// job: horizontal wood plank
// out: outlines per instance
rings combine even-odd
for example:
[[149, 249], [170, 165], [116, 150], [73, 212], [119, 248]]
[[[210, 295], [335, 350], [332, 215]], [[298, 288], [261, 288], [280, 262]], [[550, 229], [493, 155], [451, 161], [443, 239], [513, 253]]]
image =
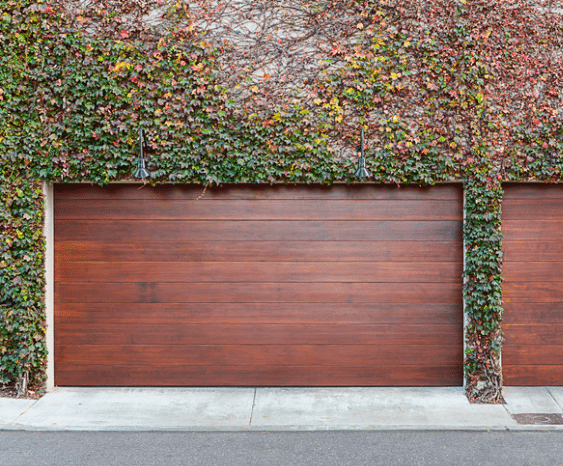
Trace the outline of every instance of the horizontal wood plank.
[[131, 323], [123, 325], [103, 323], [89, 325], [79, 329], [72, 324], [58, 324], [56, 338], [58, 344], [63, 345], [209, 345], [266, 345], [270, 344], [303, 345], [337, 344], [342, 345], [424, 345], [462, 345], [462, 330], [459, 326], [448, 324], [438, 324], [425, 328], [426, 332], [421, 332], [421, 325], [371, 324], [286, 324], [282, 326], [277, 324], [212, 324], [208, 325], [194, 324], [143, 324]]
[[[340, 323], [359, 324], [412, 324], [430, 327], [436, 324], [452, 324], [461, 329], [463, 317], [462, 304], [397, 304], [305, 303], [223, 303], [220, 307], [213, 303], [179, 304], [171, 303], [59, 303], [54, 310], [55, 326], [67, 323], [76, 328], [105, 323], [110, 325], [135, 323], [142, 324], [211, 324], [245, 323], [298, 324]], [[560, 319], [563, 324], [563, 312]]]
[[541, 202], [548, 199], [563, 199], [563, 184], [543, 183], [508, 183], [503, 185], [504, 191], [504, 202], [508, 202], [514, 200], [529, 200], [527, 199], [537, 200]]
[[293, 200], [289, 202], [285, 200], [236, 200], [226, 201], [220, 200], [211, 202], [171, 200], [123, 200], [116, 202], [105, 200], [92, 200], [87, 203], [80, 199], [58, 200], [56, 207], [57, 220], [73, 219], [104, 220], [112, 219], [117, 220], [212, 220], [216, 221], [237, 220], [377, 220], [462, 220], [461, 203], [457, 200], [379, 200]]
[[205, 202], [215, 200], [240, 199], [255, 200], [296, 200], [300, 199], [321, 200], [329, 199], [334, 200], [375, 200], [379, 199], [390, 200], [400, 199], [409, 200], [445, 200], [458, 199], [461, 203], [462, 195], [462, 184], [443, 184], [425, 187], [403, 185], [399, 187], [395, 185], [365, 184], [352, 186], [335, 184], [331, 186], [313, 185], [261, 185], [227, 184], [220, 186], [210, 186], [205, 189], [199, 185], [160, 185], [153, 187], [149, 185], [113, 184], [101, 187], [88, 184], [56, 184], [54, 191], [55, 203], [63, 199], [102, 200], [141, 200], [145, 199], [180, 200], [195, 200], [199, 198], [199, 202]]
[[533, 261], [542, 262], [559, 262], [563, 256], [563, 242], [559, 241], [533, 241], [529, 240], [523, 241], [509, 241], [503, 240], [504, 263]]
[[563, 219], [557, 220], [527, 219], [529, 220], [503, 220], [501, 227], [505, 241], [527, 241], [531, 242], [556, 241], [561, 241], [563, 238]]
[[563, 365], [563, 341], [558, 345], [545, 342], [544, 344], [534, 345], [529, 344], [523, 345], [507, 345], [502, 357], [503, 364], [510, 365]]
[[563, 198], [557, 199], [542, 200], [535, 198], [526, 200], [518, 199], [508, 199], [503, 201], [502, 208], [502, 220], [523, 220], [528, 221], [532, 218], [546, 220], [550, 219], [559, 220], [563, 218]]
[[505, 349], [517, 346], [534, 345], [532, 346], [543, 345], [563, 345], [563, 323], [559, 324], [536, 324], [517, 325], [504, 323], [503, 328], [505, 338], [504, 347]]
[[508, 325], [517, 324], [525, 326], [527, 325], [544, 324], [552, 325], [555, 324], [563, 324], [563, 305], [560, 303], [516, 303], [511, 302], [504, 305], [503, 324]]
[[563, 364], [559, 365], [526, 365], [522, 364], [516, 365], [507, 365], [503, 364], [503, 377], [505, 386], [559, 386], [563, 385]]
[[356, 241], [352, 240], [342, 241], [212, 241], [198, 238], [193, 241], [166, 242], [162, 241], [114, 243], [87, 241], [57, 241], [55, 245], [55, 254], [57, 265], [68, 261], [129, 262], [173, 262], [177, 261], [194, 262], [305, 262], [315, 261], [322, 262], [460, 262], [462, 257], [462, 243], [457, 241]]
[[460, 365], [462, 361], [462, 352], [458, 346], [441, 345], [437, 346], [425, 345], [414, 346], [392, 345], [274, 345], [151, 345], [116, 345], [112, 346], [78, 345], [60, 345], [55, 346], [55, 364], [88, 365], [113, 365], [182, 366], [238, 366], [242, 365], [263, 366], [287, 366], [306, 365], [321, 368], [329, 366], [402, 366], [407, 359], [411, 364], [424, 364], [430, 361], [437, 365]]
[[414, 283], [406, 285], [402, 283], [308, 283], [304, 284], [296, 283], [274, 284], [270, 283], [236, 284], [228, 283], [224, 284], [206, 283], [176, 285], [165, 283], [149, 282], [145, 283], [87, 283], [55, 284], [55, 303], [90, 303], [94, 302], [125, 303], [229, 303], [256, 302], [267, 303], [288, 302], [299, 303], [303, 302], [314, 303], [428, 303], [457, 304], [461, 302], [461, 283]]
[[328, 264], [323, 262], [158, 262], [63, 262], [58, 264], [55, 270], [55, 280], [59, 283], [72, 283], [80, 276], [82, 282], [89, 283], [112, 282], [123, 283], [156, 281], [162, 283], [340, 283], [353, 283], [357, 282], [370, 283], [394, 282], [413, 283], [434, 283], [459, 282], [462, 272], [462, 263], [392, 262], [364, 263], [350, 262], [337, 262]]
[[563, 261], [538, 262], [532, 259], [524, 262], [504, 262], [503, 267], [503, 274], [506, 282], [525, 282], [529, 283], [540, 282], [559, 282], [563, 281]]
[[563, 303], [563, 281], [561, 282], [505, 282], [503, 286], [503, 298], [506, 303]]
[[461, 222], [457, 221], [227, 221], [223, 222], [203, 221], [180, 221], [176, 220], [156, 222], [137, 220], [110, 221], [78, 220], [55, 220], [55, 242], [73, 240], [77, 238], [88, 241], [101, 241], [111, 243], [123, 243], [153, 241], [158, 238], [162, 241], [182, 241], [198, 238], [215, 241], [234, 240], [278, 241], [297, 240], [322, 241], [376, 240], [441, 241], [450, 240], [461, 241]]
[[414, 386], [462, 386], [462, 366], [457, 364], [452, 366], [432, 365], [418, 365], [390, 366], [357, 367], [351, 366], [342, 367], [332, 366], [322, 368], [302, 366], [150, 366], [143, 365], [135, 366], [102, 365], [94, 366], [68, 365], [62, 366], [55, 375], [55, 384], [62, 386], [234, 386]]

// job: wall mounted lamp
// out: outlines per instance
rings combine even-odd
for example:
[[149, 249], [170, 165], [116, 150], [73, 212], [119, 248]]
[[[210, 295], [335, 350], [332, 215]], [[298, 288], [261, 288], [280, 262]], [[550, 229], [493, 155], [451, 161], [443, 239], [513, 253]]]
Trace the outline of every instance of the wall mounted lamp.
[[139, 131], [139, 151], [140, 149], [139, 157], [137, 161], [137, 167], [134, 173], [133, 172], [133, 177], [137, 179], [142, 179], [150, 177], [150, 172], [146, 169], [143, 151], [144, 133], [142, 127]]
[[360, 156], [359, 161], [358, 167], [355, 173], [356, 178], [362, 178], [371, 177], [371, 173], [367, 169], [365, 165], [364, 142], [364, 128], [362, 125], [361, 132], [361, 139], [359, 149]]

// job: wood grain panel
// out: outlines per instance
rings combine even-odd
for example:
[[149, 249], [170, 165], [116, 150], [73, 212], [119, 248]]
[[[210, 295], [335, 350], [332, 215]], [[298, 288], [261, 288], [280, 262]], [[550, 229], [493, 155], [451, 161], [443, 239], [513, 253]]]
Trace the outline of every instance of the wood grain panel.
[[299, 221], [227, 221], [223, 222], [203, 221], [184, 221], [174, 220], [161, 222], [125, 220], [121, 221], [67, 220], [55, 220], [55, 241], [66, 241], [78, 239], [112, 243], [123, 243], [153, 241], [157, 238], [163, 241], [181, 241], [198, 238], [214, 241], [235, 240], [278, 241], [296, 240], [315, 241], [348, 241], [352, 239], [356, 241], [372, 241], [376, 240], [441, 241], [452, 240], [461, 241], [462, 227], [460, 221]]
[[[55, 325], [69, 324], [76, 328], [105, 323], [109, 325], [120, 324], [173, 324], [181, 326], [185, 324], [265, 323], [278, 324], [354, 323], [363, 324], [390, 324], [401, 325], [405, 324], [431, 326], [438, 324], [451, 324], [462, 328], [462, 304], [405, 304], [361, 303], [357, 304], [345, 303], [223, 303], [220, 307], [213, 303], [178, 304], [172, 303], [58, 303], [55, 312]], [[563, 323], [563, 313], [560, 322]]]
[[511, 199], [503, 201], [502, 210], [502, 218], [508, 220], [523, 220], [528, 221], [531, 217], [545, 219], [560, 220], [563, 209], [563, 198], [559, 199], [549, 199], [549, 202], [543, 202], [537, 199]]
[[352, 241], [244, 241], [211, 241], [196, 237], [194, 241], [118, 243], [87, 241], [59, 241], [54, 245], [58, 265], [67, 261], [126, 262], [166, 262], [171, 261], [200, 262], [257, 262], [309, 262], [313, 261], [328, 262], [408, 262], [412, 261], [429, 262], [460, 262], [461, 241]]
[[214, 221], [231, 220], [362, 220], [455, 220], [460, 217], [460, 206], [458, 201], [436, 200], [411, 200], [407, 203], [402, 200], [291, 200], [271, 200], [265, 201], [247, 200], [215, 201], [211, 202], [172, 200], [124, 200], [118, 203], [101, 200], [92, 200], [86, 204], [80, 199], [59, 200], [58, 209], [58, 219], [98, 220], [126, 220], [210, 220]]
[[435, 365], [371, 366], [354, 367], [349, 365], [324, 367], [320, 370], [314, 366], [180, 366], [100, 365], [96, 366], [70, 365], [61, 366], [57, 373], [57, 384], [64, 386], [145, 386], [149, 385], [158, 386], [255, 386], [255, 381], [260, 380], [262, 386], [453, 386], [462, 385], [462, 369], [460, 363], [450, 366]]
[[559, 199], [563, 199], [563, 185], [558, 184], [530, 183], [509, 183], [502, 185], [505, 191], [504, 196], [504, 203], [513, 200], [523, 200], [536, 199], [541, 203], [546, 200]]
[[426, 188], [381, 186], [228, 186], [208, 188], [202, 197], [202, 186], [159, 186], [155, 187], [63, 185], [55, 187], [55, 382], [59, 385], [163, 385], [167, 386], [236, 385], [342, 386], [359, 385], [461, 385], [463, 360], [461, 282], [462, 262], [462, 194], [460, 186], [449, 185]]
[[511, 262], [524, 262], [528, 261], [547, 262], [559, 262], [563, 256], [563, 242], [557, 241], [509, 241], [503, 240], [504, 263], [507, 264]]
[[62, 345], [159, 345], [227, 345], [231, 344], [244, 345], [259, 345], [276, 344], [297, 345], [312, 344], [316, 345], [327, 344], [350, 345], [390, 345], [400, 341], [404, 345], [459, 345], [463, 341], [458, 325], [438, 324], [427, 327], [428, 333], [421, 333], [421, 325], [410, 325], [382, 324], [378, 325], [362, 324], [283, 324], [239, 324], [235, 323], [207, 325], [193, 324], [176, 325], [172, 324], [141, 324], [132, 323], [124, 325], [108, 324], [97, 324], [78, 329], [73, 324], [58, 324], [57, 342]]
[[503, 286], [503, 298], [506, 303], [563, 303], [563, 295], [561, 291], [563, 288], [563, 281], [561, 282], [505, 282]]
[[55, 290], [55, 301], [61, 303], [88, 303], [92, 302], [127, 303], [211, 303], [237, 303], [250, 302], [273, 303], [283, 302], [302, 303], [428, 303], [454, 304], [460, 302], [461, 283], [411, 283], [407, 285], [403, 283], [289, 283], [282, 284], [262, 283], [220, 283], [193, 283], [183, 284], [148, 282], [146, 283], [60, 283]]
[[503, 328], [505, 339], [504, 348], [511, 348], [516, 346], [533, 345], [558, 345], [563, 344], [563, 340], [560, 335], [563, 335], [563, 324], [553, 324], [531, 324], [523, 325], [505, 324]]
[[528, 283], [539, 282], [561, 282], [563, 279], [563, 261], [536, 262], [532, 257], [529, 261], [506, 261], [503, 268], [503, 273], [505, 280], [510, 282], [517, 281], [524, 281]]
[[522, 346], [518, 345], [510, 345], [509, 350], [503, 354], [503, 365], [533, 365], [539, 362], [543, 365], [550, 365], [554, 366], [563, 365], [563, 344], [556, 345], [545, 342], [544, 344], [536, 345], [527, 344]]
[[59, 283], [66, 283], [76, 281], [76, 277], [80, 277], [83, 282], [91, 283], [108, 281], [121, 283], [134, 282], [189, 283], [210, 283], [214, 282], [231, 283], [355, 283], [360, 278], [365, 283], [389, 282], [430, 283], [458, 282], [462, 272], [462, 263], [392, 262], [339, 262], [333, 263], [317, 262], [136, 262], [60, 262], [55, 271], [55, 280]]
[[92, 200], [96, 199], [117, 201], [126, 200], [160, 199], [165, 200], [195, 200], [200, 198], [199, 202], [218, 200], [244, 199], [251, 200], [296, 200], [300, 199], [319, 200], [394, 200], [398, 199], [407, 200], [455, 200], [462, 206], [462, 184], [446, 184], [426, 187], [364, 184], [351, 187], [337, 184], [331, 186], [313, 185], [257, 185], [227, 184], [220, 186], [210, 186], [204, 190], [202, 186], [192, 185], [145, 186], [122, 184], [114, 184], [101, 187], [87, 184], [65, 184], [56, 186], [54, 193], [55, 202], [69, 199]]
[[514, 365], [507, 365], [503, 364], [503, 374], [506, 386], [559, 386], [563, 385], [563, 365], [526, 365], [522, 364]]
[[527, 219], [529, 220], [502, 220], [502, 229], [505, 241], [527, 241], [532, 242], [555, 241], [559, 241], [563, 240], [563, 216], [561, 220]]
[[508, 325], [513, 324], [527, 325], [540, 324], [563, 324], [563, 305], [560, 303], [506, 303], [504, 308], [505, 312], [503, 316], [503, 322]]
[[503, 324], [505, 339], [502, 356], [504, 380], [506, 385], [542, 385], [563, 384], [563, 333], [563, 263], [561, 259], [563, 251], [562, 234], [560, 230], [563, 225], [563, 186], [527, 185], [505, 185], [502, 219], [504, 261], [503, 272], [505, 279], [503, 286], [503, 297], [505, 301]]
[[107, 364], [128, 365], [133, 359], [136, 363], [149, 366], [160, 365], [172, 366], [185, 365], [203, 366], [216, 365], [229, 366], [234, 360], [254, 366], [287, 366], [306, 365], [320, 367], [349, 365], [361, 367], [379, 365], [394, 366], [407, 359], [413, 364], [425, 365], [431, 359], [434, 364], [450, 366], [462, 363], [462, 353], [457, 345], [449, 346], [441, 345], [437, 346], [425, 345], [416, 346], [376, 345], [317, 345], [312, 343], [305, 345], [194, 345], [89, 345], [58, 345], [55, 349], [55, 364], [88, 365], [98, 365]]

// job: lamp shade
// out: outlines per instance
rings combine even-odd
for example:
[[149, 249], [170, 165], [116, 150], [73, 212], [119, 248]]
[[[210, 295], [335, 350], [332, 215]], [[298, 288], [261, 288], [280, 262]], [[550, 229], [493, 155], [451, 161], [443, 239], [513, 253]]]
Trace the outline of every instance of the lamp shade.
[[371, 177], [371, 173], [369, 172], [365, 166], [365, 162], [364, 161], [364, 166], [360, 165], [356, 171], [355, 174], [356, 177], [361, 179], [362, 178], [367, 178]]
[[133, 175], [134, 178], [139, 179], [150, 177], [150, 172], [146, 169], [145, 164], [143, 159], [139, 159], [142, 161], [138, 165], [138, 166]]
[[150, 171], [146, 170], [145, 162], [143, 154], [143, 144], [144, 138], [143, 129], [139, 129], [139, 157], [137, 163], [137, 167], [134, 173], [133, 172], [133, 177], [137, 179], [142, 179], [150, 177]]
[[371, 177], [371, 173], [367, 169], [365, 164], [364, 145], [364, 128], [362, 125], [361, 132], [361, 138], [360, 145], [358, 149], [360, 155], [358, 167], [355, 173], [356, 177], [361, 179], [364, 178]]
[[371, 174], [367, 169], [365, 165], [365, 159], [364, 157], [360, 157], [358, 167], [354, 175], [358, 178], [364, 178], [371, 177]]

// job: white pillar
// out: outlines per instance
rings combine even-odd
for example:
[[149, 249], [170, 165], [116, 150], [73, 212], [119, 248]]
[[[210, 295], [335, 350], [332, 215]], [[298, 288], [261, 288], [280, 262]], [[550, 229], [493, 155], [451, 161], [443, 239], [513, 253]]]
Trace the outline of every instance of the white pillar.
[[44, 263], [45, 269], [45, 278], [46, 282], [45, 293], [46, 323], [46, 338], [47, 350], [46, 387], [47, 391], [54, 389], [54, 234], [53, 185], [44, 180], [43, 187], [45, 212], [44, 213], [45, 259]]
[[[469, 319], [467, 314], [466, 309], [465, 295], [462, 289], [463, 309], [463, 330], [462, 328], [463, 336], [463, 387], [466, 388], [465, 361], [466, 339], [466, 332]], [[464, 183], [463, 186], [463, 228], [462, 232], [463, 238], [462, 242], [463, 248], [463, 274], [466, 270], [466, 246], [464, 232], [466, 220], [466, 187]], [[463, 278], [462, 280], [462, 287], [463, 285]]]

